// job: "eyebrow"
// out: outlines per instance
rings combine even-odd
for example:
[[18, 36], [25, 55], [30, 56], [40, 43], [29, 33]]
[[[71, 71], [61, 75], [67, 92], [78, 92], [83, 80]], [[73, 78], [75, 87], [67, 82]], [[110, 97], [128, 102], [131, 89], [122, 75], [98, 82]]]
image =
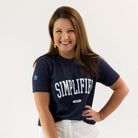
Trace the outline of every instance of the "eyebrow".
[[[66, 28], [69, 29], [74, 29], [74, 27], [69, 27], [71, 28]], [[57, 30], [62, 28], [55, 28]]]

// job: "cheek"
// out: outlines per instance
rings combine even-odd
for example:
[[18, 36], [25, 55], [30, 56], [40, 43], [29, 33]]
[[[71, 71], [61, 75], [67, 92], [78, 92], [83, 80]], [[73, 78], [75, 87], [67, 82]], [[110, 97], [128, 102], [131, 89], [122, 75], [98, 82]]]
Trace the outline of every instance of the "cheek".
[[76, 43], [77, 39], [75, 33], [73, 36], [72, 34], [72, 38]]
[[58, 35], [54, 35], [54, 41], [59, 41], [60, 40], [60, 36]]

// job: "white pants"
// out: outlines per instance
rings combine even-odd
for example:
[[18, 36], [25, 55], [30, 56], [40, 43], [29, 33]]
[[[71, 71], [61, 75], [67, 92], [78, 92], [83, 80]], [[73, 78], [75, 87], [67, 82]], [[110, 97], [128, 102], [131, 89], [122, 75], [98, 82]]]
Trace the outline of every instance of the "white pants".
[[[58, 137], [59, 138], [97, 138], [98, 132], [96, 125], [92, 125], [87, 123], [83, 121], [69, 120], [63, 120], [55, 123], [57, 131]], [[38, 136], [39, 134], [38, 138], [46, 138], [43, 132], [41, 127], [39, 125], [38, 132]]]

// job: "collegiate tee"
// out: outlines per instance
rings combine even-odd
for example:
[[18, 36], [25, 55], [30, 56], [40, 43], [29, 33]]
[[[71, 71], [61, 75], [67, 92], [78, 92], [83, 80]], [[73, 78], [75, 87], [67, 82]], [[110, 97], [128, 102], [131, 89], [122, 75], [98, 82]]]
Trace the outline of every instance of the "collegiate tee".
[[[99, 71], [96, 77], [88, 77], [82, 74], [81, 71], [80, 66], [75, 59], [76, 58], [71, 59], [67, 59], [63, 57], [58, 54], [53, 54], [55, 55], [44, 56], [38, 59], [38, 61], [36, 62], [32, 78], [32, 82], [33, 92], [49, 92], [50, 94], [50, 102], [49, 109], [53, 117], [55, 122], [66, 119], [71, 120], [83, 120], [89, 124], [93, 124], [97, 123], [93, 120], [86, 120], [86, 117], [83, 117], [82, 114], [85, 109], [85, 105], [88, 105], [92, 107], [96, 83], [96, 82], [100, 82], [106, 86], [111, 86], [119, 77], [119, 75], [107, 62], [100, 58], [99, 65]], [[37, 125], [41, 126], [40, 120], [39, 120]]]

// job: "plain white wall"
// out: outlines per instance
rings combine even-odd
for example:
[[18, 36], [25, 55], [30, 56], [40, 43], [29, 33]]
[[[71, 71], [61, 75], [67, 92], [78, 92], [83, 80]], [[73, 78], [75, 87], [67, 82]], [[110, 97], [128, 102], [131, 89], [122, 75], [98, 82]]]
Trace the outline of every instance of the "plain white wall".
[[[32, 90], [32, 77], [33, 69], [32, 65], [35, 59], [48, 51], [49, 44], [50, 40], [48, 32], [48, 22], [55, 9], [63, 5], [67, 5], [76, 9], [81, 15], [85, 24], [88, 36], [89, 42], [93, 50], [105, 58], [112, 67], [120, 74], [127, 84], [130, 90], [130, 92], [118, 109], [102, 122], [96, 123], [100, 133], [98, 138], [128, 138], [132, 137], [134, 138], [138, 137], [137, 129], [138, 123], [138, 112], [137, 108], [138, 102], [137, 100], [138, 96], [137, 80], [138, 76], [138, 61], [137, 63], [138, 55], [138, 4], [137, 0], [96, 0], [91, 1], [89, 0], [74, 0], [76, 1], [68, 0], [42, 0], [38, 1], [34, 0], [26, 0], [22, 1], [16, 0], [6, 0], [4, 1], [0, 1], [0, 85], [0, 138], [37, 138], [37, 122], [38, 114], [35, 107]], [[97, 84], [93, 108], [98, 111], [106, 102], [112, 93], [110, 89], [100, 84]]]

